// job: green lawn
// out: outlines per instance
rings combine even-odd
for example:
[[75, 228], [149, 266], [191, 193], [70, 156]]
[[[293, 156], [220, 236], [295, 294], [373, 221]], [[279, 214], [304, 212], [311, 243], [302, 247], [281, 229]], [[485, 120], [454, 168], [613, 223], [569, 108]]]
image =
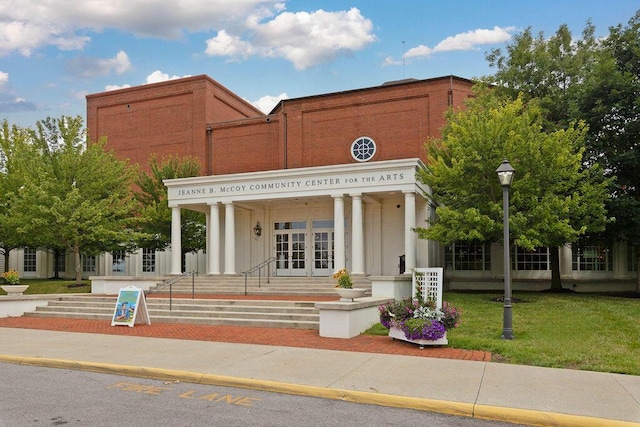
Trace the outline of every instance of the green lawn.
[[[70, 293], [91, 293], [91, 286], [89, 281], [83, 281], [82, 286], [77, 286], [73, 280], [61, 280], [39, 279], [20, 279], [20, 285], [29, 285], [29, 288], [26, 290], [25, 295], [34, 294], [47, 294]], [[6, 293], [0, 289], [0, 295], [6, 295]], [[0, 285], [3, 279], [0, 276]]]
[[[495, 360], [516, 364], [599, 371], [640, 375], [640, 298], [589, 294], [513, 293], [513, 320], [514, 340], [501, 340], [503, 304], [495, 301], [502, 294], [445, 292], [444, 299], [463, 310], [462, 320], [459, 327], [447, 333], [449, 347], [489, 351], [495, 355]], [[386, 335], [386, 329], [378, 323], [366, 333]]]

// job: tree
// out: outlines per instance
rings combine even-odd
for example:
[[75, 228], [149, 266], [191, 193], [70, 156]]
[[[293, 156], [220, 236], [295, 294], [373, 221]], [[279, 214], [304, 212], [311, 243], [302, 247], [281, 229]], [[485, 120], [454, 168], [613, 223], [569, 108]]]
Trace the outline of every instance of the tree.
[[[506, 55], [497, 49], [486, 56], [491, 66], [496, 68], [496, 75], [485, 77], [486, 81], [496, 84], [497, 92], [513, 99], [521, 90], [527, 99], [540, 98], [548, 129], [564, 126], [571, 121], [582, 120], [588, 125], [584, 163], [586, 168], [598, 163], [607, 177], [611, 178], [609, 192], [611, 196], [607, 202], [607, 211], [614, 220], [609, 222], [602, 236], [610, 242], [620, 240], [629, 242], [636, 252], [636, 256], [640, 256], [640, 166], [637, 142], [640, 138], [640, 58], [640, 10], [630, 20], [626, 27], [619, 25], [609, 29], [609, 36], [600, 41], [594, 38], [594, 27], [588, 22], [581, 40], [572, 40], [566, 26], [561, 26], [554, 37], [546, 39], [542, 33], [534, 41], [529, 30], [516, 37], [508, 47]], [[640, 269], [637, 274], [637, 291], [640, 292]], [[640, 268], [640, 257], [636, 262]]]
[[595, 57], [593, 65], [582, 82], [576, 90], [576, 104], [573, 114], [583, 118], [589, 126], [587, 159], [589, 163], [601, 165], [608, 175], [616, 178], [610, 190], [612, 196], [608, 205], [609, 212], [617, 220], [608, 227], [608, 234], [612, 239], [628, 241], [635, 252], [637, 269], [636, 291], [640, 293], [640, 152], [637, 147], [640, 142], [640, 10], [625, 27], [619, 26], [610, 28], [609, 36], [603, 42], [602, 48]]
[[137, 221], [135, 214], [136, 205], [131, 191], [136, 169], [117, 159], [113, 153], [105, 150], [106, 140], [87, 143], [81, 117], [74, 118], [62, 116], [59, 120], [48, 118], [37, 123], [37, 130], [31, 132], [31, 144], [15, 156], [16, 166], [15, 176], [22, 183], [17, 191], [10, 195], [11, 207], [8, 213], [18, 222], [17, 231], [28, 237], [24, 241], [29, 247], [52, 248], [63, 246], [74, 255], [76, 270], [76, 282], [81, 283], [82, 266], [80, 254], [95, 254], [116, 249], [132, 249], [137, 233], [133, 231]]
[[29, 139], [29, 136], [27, 131], [16, 126], [10, 126], [7, 120], [4, 120], [0, 132], [0, 252], [5, 259], [4, 266], [4, 270], [8, 272], [10, 251], [24, 246], [24, 242], [27, 236], [22, 235], [18, 230], [19, 223], [16, 218], [10, 215], [11, 207], [11, 199], [10, 195], [16, 193], [23, 183], [17, 179], [15, 158], [18, 152], [24, 150]]
[[[581, 123], [551, 132], [543, 132], [541, 108], [534, 103], [525, 104], [521, 96], [513, 101], [500, 99], [491, 93], [478, 89], [476, 98], [468, 102], [468, 110], [451, 113], [441, 139], [430, 140], [427, 145], [428, 167], [420, 172], [419, 178], [433, 190], [429, 197], [436, 203], [436, 219], [430, 220], [428, 228], [418, 228], [418, 236], [448, 244], [458, 241], [502, 242], [502, 192], [495, 171], [505, 157], [515, 167], [516, 173], [511, 189], [511, 203], [510, 226], [513, 244], [528, 250], [544, 246], [557, 249], [565, 244], [573, 242], [588, 231], [598, 231], [604, 228], [605, 216], [606, 183], [596, 167], [589, 169], [582, 168], [582, 156], [586, 129]], [[552, 267], [552, 287], [561, 287], [558, 264]]]
[[[197, 159], [187, 156], [182, 158], [170, 156], [164, 158], [159, 163], [156, 155], [152, 155], [149, 160], [150, 173], [141, 172], [136, 183], [141, 190], [135, 194], [140, 207], [141, 216], [145, 219], [141, 224], [141, 229], [147, 237], [139, 240], [138, 245], [144, 248], [155, 250], [163, 250], [171, 245], [171, 210], [168, 206], [167, 189], [162, 180], [200, 176], [200, 165]], [[181, 224], [182, 258], [186, 253], [195, 252], [206, 248], [206, 226], [204, 213], [191, 210], [183, 210], [181, 214]]]
[[544, 130], [551, 130], [567, 127], [575, 118], [570, 113], [574, 95], [571, 88], [583, 79], [585, 73], [593, 63], [593, 54], [598, 48], [598, 43], [594, 36], [595, 27], [588, 21], [579, 40], [574, 40], [567, 25], [561, 25], [554, 35], [548, 38], [541, 32], [534, 38], [531, 27], [514, 37], [512, 42], [506, 48], [506, 54], [498, 47], [485, 56], [491, 68], [496, 68], [495, 74], [483, 77], [483, 81], [494, 85], [497, 95], [513, 100], [521, 95], [525, 101], [536, 99], [542, 109]]

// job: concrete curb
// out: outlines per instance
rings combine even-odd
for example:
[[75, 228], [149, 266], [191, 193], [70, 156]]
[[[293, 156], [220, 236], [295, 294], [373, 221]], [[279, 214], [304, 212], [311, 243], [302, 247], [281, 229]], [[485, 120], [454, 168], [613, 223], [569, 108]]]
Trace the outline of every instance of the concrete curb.
[[0, 362], [32, 366], [77, 370], [142, 378], [177, 381], [197, 384], [243, 388], [287, 394], [317, 397], [350, 402], [433, 412], [451, 415], [505, 422], [539, 426], [593, 427], [639, 427], [640, 423], [532, 410], [502, 407], [404, 396], [302, 385], [273, 381], [198, 373], [185, 371], [91, 362], [47, 358], [0, 355]]

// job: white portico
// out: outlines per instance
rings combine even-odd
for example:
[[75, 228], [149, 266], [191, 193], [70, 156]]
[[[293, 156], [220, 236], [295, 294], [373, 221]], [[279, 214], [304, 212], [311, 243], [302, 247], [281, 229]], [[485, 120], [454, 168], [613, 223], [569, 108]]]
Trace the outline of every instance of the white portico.
[[423, 195], [426, 189], [416, 178], [416, 170], [424, 166], [418, 158], [373, 162], [166, 180], [169, 205], [172, 209], [172, 247], [171, 274], [181, 274], [181, 250], [180, 209], [189, 209], [205, 212], [207, 219], [206, 272], [212, 275], [234, 275], [246, 270], [268, 258], [275, 257], [276, 276], [328, 276], [338, 269], [347, 268], [353, 275], [395, 275], [398, 271], [398, 257], [404, 254], [406, 271], [428, 264], [427, 242], [418, 240], [413, 228], [427, 225], [428, 207]]

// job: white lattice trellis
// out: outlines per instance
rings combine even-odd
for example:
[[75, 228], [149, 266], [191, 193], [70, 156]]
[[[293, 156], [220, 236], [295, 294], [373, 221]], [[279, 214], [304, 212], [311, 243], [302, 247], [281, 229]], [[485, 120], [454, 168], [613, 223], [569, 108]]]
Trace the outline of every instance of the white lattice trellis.
[[438, 309], [442, 307], [443, 268], [437, 267], [439, 268], [418, 268], [414, 269], [412, 282], [413, 284], [412, 288], [413, 296], [417, 295], [415, 290], [419, 288], [424, 300], [434, 300]]

